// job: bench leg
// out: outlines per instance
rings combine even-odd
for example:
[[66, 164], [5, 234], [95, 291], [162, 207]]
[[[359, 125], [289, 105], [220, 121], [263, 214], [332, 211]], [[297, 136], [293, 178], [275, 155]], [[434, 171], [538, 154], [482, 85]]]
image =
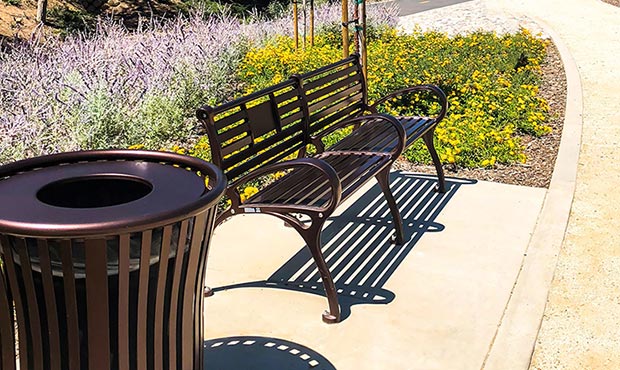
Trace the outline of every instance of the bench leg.
[[395, 230], [395, 240], [396, 244], [400, 245], [404, 244], [404, 232], [402, 219], [395, 200], [391, 191], [389, 183], [389, 179], [390, 167], [387, 167], [384, 169], [375, 176], [383, 192], [385, 198], [388, 204], [393, 219]]
[[443, 170], [441, 162], [435, 148], [433, 139], [434, 137], [434, 129], [429, 131], [422, 136], [423, 140], [426, 145], [429, 152], [431, 156], [438, 175], [438, 184], [435, 190], [441, 193], [446, 193], [445, 179]]
[[303, 230], [301, 234], [309, 248], [311, 252], [312, 256], [320, 274], [328, 301], [329, 307], [329, 311], [324, 311], [322, 318], [324, 322], [329, 324], [340, 322], [340, 312], [337, 293], [334, 282], [321, 250], [321, 231], [323, 223], [322, 220], [317, 221], [313, 216], [312, 225], [309, 229]]

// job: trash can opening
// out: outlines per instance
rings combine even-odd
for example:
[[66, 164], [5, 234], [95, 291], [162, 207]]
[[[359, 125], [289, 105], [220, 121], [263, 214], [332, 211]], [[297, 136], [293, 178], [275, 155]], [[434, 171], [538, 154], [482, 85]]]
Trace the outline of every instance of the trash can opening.
[[142, 198], [149, 194], [153, 190], [153, 186], [143, 179], [135, 177], [123, 175], [99, 175], [97, 176], [75, 177], [53, 182], [42, 187], [36, 194], [38, 200], [44, 203], [52, 206], [68, 208], [93, 208], [114, 206], [131, 202]]

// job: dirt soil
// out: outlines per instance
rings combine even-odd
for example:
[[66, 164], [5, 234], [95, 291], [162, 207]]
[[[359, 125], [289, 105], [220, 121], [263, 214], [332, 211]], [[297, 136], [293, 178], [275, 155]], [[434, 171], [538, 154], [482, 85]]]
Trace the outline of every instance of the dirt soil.
[[[450, 165], [443, 165], [446, 176], [481, 180], [526, 186], [545, 188], [549, 186], [560, 142], [566, 103], [566, 79], [559, 53], [554, 45], [550, 44], [547, 51], [547, 55], [542, 67], [543, 77], [540, 91], [542, 96], [548, 101], [551, 119], [549, 123], [552, 129], [551, 133], [540, 138], [526, 136], [522, 138], [522, 143], [525, 147], [525, 152], [527, 159], [526, 164], [498, 165], [491, 169], [469, 169], [457, 167]], [[434, 174], [435, 170], [433, 166], [428, 165], [415, 165], [405, 160], [401, 157], [394, 166], [395, 169]]]
[[[71, 10], [84, 12], [93, 15], [113, 16], [122, 19], [128, 27], [134, 27], [139, 17], [160, 17], [172, 15], [178, 8], [179, 0], [48, 0], [47, 10], [55, 8], [65, 8]], [[0, 0], [0, 46], [12, 40], [19, 39], [23, 40], [31, 38], [38, 25], [36, 18], [37, 0], [11, 0], [19, 3], [19, 5], [8, 5], [6, 0]], [[51, 27], [46, 27], [44, 32], [59, 32]]]
[[[2, 1], [0, 1], [0, 43], [2, 43], [13, 37], [28, 38], [36, 26], [37, 24], [35, 19], [36, 15], [36, 2], [33, 0], [23, 0], [20, 6], [9, 5]], [[53, 0], [49, 1], [53, 4]]]
[[620, 7], [620, 0], [602, 0], [602, 1], [615, 6]]

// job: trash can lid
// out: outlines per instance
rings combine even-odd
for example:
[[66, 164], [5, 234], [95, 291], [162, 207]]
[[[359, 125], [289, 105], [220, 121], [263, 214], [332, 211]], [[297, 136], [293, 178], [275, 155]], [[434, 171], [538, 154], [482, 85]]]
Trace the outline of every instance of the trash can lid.
[[204, 197], [208, 191], [203, 177], [196, 172], [187, 169], [182, 165], [134, 159], [128, 160], [93, 161], [66, 163], [19, 172], [0, 180], [0, 232], [24, 236], [73, 237], [118, 234], [162, 226], [190, 216], [207, 203], [214, 204], [214, 196]]

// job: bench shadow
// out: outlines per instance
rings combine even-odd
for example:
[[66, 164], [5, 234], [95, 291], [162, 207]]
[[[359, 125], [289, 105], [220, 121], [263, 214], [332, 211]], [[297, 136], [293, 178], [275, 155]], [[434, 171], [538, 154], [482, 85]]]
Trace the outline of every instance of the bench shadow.
[[[331, 219], [332, 221], [322, 232], [323, 253], [331, 272], [338, 292], [342, 321], [350, 315], [352, 306], [360, 304], [388, 304], [394, 300], [395, 293], [383, 288], [387, 281], [426, 232], [441, 232], [445, 226], [435, 221], [437, 217], [457, 192], [461, 186], [475, 184], [476, 180], [446, 178], [447, 193], [441, 194], [434, 190], [437, 183], [436, 177], [432, 175], [410, 173], [397, 171], [390, 174], [390, 184], [404, 223], [405, 235], [405, 243], [400, 246], [391, 243], [394, 232], [389, 208], [378, 185], [373, 186], [370, 190], [357, 200], [340, 215]], [[235, 288], [252, 287], [266, 287], [306, 292], [324, 296], [323, 285], [308, 248], [304, 246], [290, 259], [266, 280], [241, 283], [213, 288], [214, 292]]]
[[204, 369], [231, 370], [263, 370], [276, 369], [299, 370], [315, 369], [320, 370], [337, 370], [334, 366], [322, 355], [311, 349], [302, 345], [282, 339], [254, 336], [237, 336], [231, 337], [211, 339], [203, 342]]

